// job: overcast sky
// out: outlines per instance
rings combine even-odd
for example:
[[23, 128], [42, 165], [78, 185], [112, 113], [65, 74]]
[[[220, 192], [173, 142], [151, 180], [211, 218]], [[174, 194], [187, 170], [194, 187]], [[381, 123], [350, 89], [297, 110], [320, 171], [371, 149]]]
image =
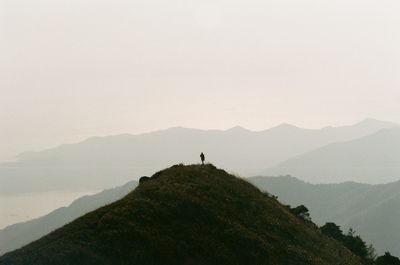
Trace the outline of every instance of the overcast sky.
[[4, 161], [23, 151], [38, 150], [60, 144], [79, 141], [89, 136], [143, 132], [175, 126], [223, 129], [238, 125], [255, 130], [265, 129], [283, 122], [311, 128], [354, 123], [367, 117], [400, 122], [400, 0], [259, 0], [133, 0], [0, 0], [0, 161]]

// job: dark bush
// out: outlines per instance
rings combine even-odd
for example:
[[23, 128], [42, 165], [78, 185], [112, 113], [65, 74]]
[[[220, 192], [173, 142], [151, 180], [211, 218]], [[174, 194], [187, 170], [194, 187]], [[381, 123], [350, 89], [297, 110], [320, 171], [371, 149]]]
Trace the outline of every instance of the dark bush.
[[376, 265], [400, 265], [400, 259], [397, 257], [391, 255], [390, 252], [386, 252], [383, 256], [378, 257], [376, 260]]

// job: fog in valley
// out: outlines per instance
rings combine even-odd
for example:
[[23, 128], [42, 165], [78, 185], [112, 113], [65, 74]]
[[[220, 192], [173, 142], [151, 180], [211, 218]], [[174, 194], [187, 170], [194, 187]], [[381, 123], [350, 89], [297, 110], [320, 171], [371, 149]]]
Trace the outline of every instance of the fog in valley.
[[[206, 161], [235, 175], [246, 178], [262, 190], [278, 194], [285, 203], [308, 205], [312, 217], [320, 225], [330, 220], [360, 230], [381, 254], [387, 249], [400, 256], [400, 249], [394, 244], [400, 240], [399, 226], [400, 170], [400, 6], [400, 1], [344, 0], [333, 1], [317, 0], [273, 0], [269, 1], [247, 0], [170, 0], [105, 1], [101, 0], [0, 0], [0, 256], [39, 238], [84, 214], [121, 198], [134, 188], [142, 176], [149, 176], [174, 164], [199, 164], [201, 151], [205, 153]], [[301, 197], [293, 186], [301, 188]]]

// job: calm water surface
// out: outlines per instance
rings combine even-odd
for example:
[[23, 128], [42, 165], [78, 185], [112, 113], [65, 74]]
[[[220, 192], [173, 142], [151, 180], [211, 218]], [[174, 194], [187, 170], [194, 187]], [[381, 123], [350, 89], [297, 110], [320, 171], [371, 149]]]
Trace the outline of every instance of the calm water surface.
[[0, 229], [13, 224], [26, 221], [45, 215], [58, 208], [69, 205], [76, 199], [85, 195], [97, 193], [99, 191], [75, 192], [63, 192], [47, 192], [23, 194], [6, 196], [0, 196]]

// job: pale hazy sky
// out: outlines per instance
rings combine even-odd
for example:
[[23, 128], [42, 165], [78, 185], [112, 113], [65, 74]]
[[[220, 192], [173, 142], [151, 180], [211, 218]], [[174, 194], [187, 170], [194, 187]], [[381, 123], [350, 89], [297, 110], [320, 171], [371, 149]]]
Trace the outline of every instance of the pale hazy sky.
[[351, 124], [367, 117], [400, 122], [400, 1], [396, 0], [213, 0], [107, 0], [0, 0], [0, 161], [8, 159], [22, 151], [43, 149], [63, 143], [79, 141], [89, 136], [125, 133], [136, 133], [176, 126], [203, 128], [226, 128], [238, 125], [255, 130], [265, 129], [283, 122], [314, 128], [329, 125]]

